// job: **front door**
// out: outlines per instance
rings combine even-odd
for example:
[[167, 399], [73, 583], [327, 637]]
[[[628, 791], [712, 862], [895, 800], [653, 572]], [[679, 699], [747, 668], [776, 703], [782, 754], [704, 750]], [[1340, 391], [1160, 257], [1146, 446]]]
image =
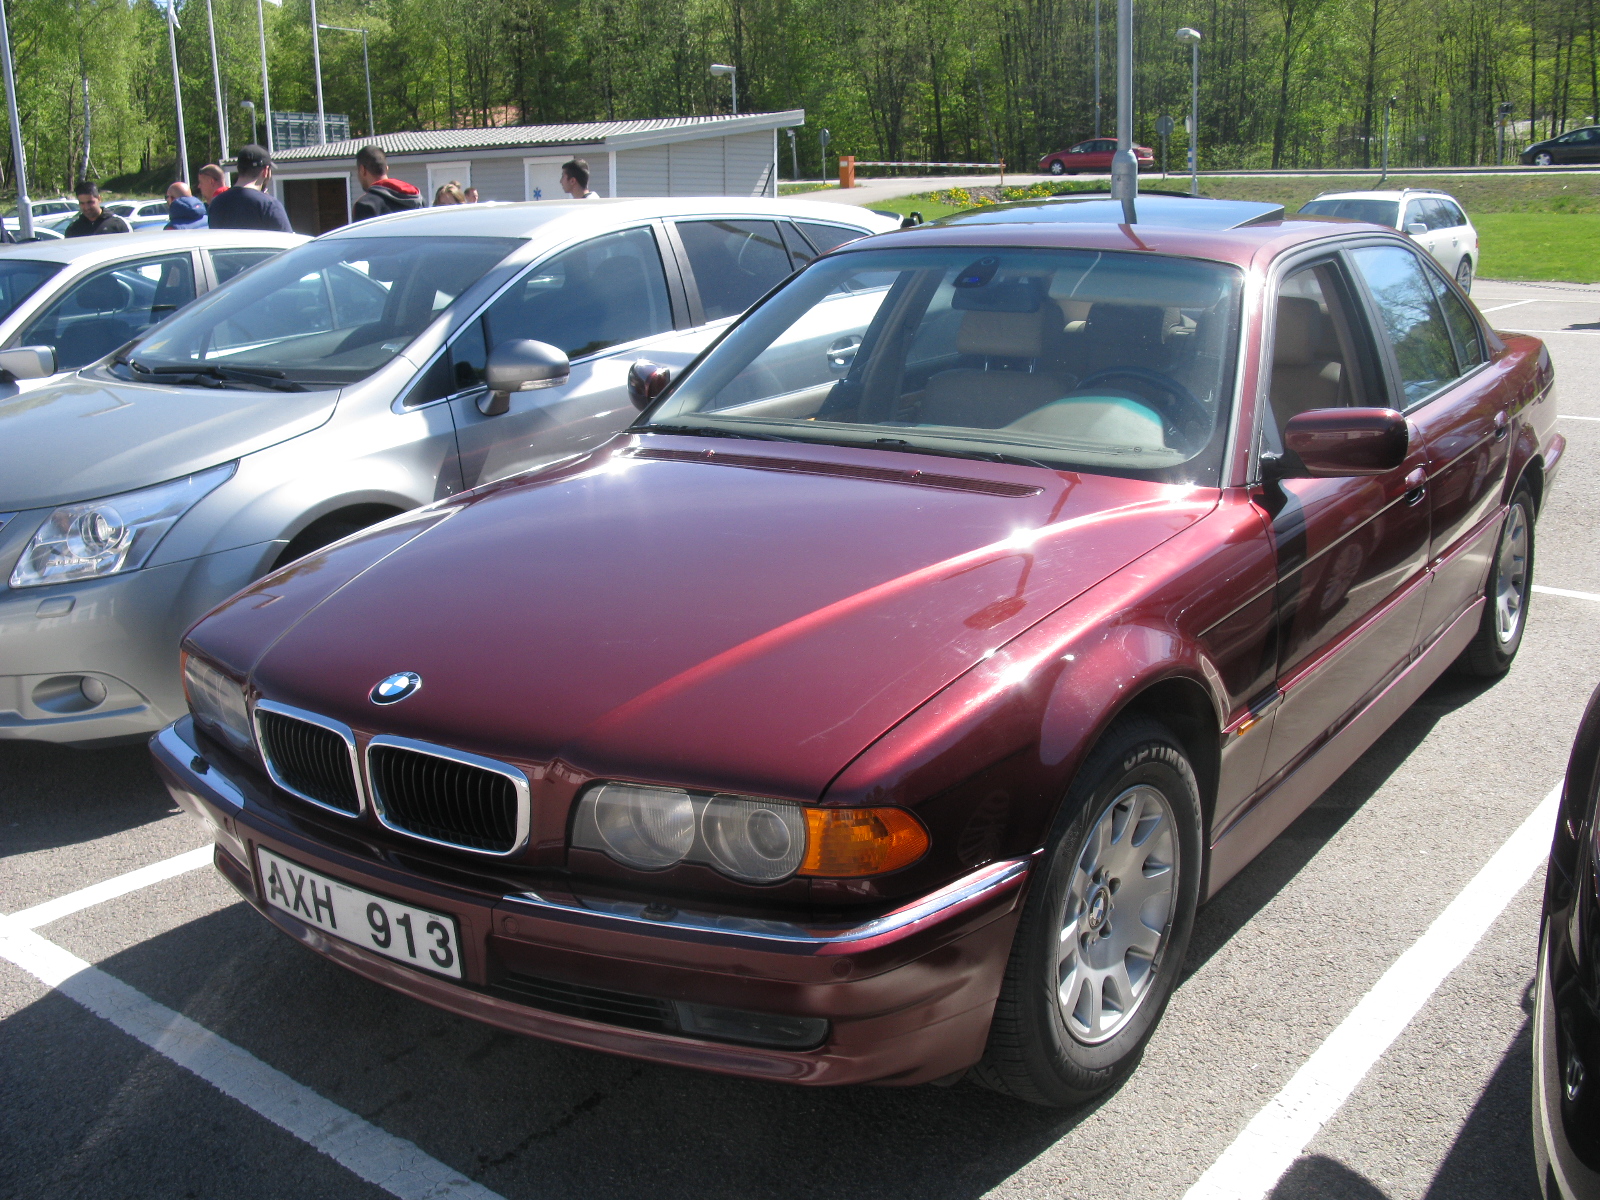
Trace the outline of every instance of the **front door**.
[[1434, 575], [1420, 632], [1423, 642], [1430, 641], [1484, 592], [1489, 564], [1498, 535], [1509, 452], [1509, 397], [1486, 358], [1479, 323], [1468, 306], [1431, 266], [1404, 247], [1391, 244], [1358, 248], [1350, 254], [1378, 312], [1408, 416], [1427, 449], [1426, 487], [1431, 516], [1430, 558]]
[[[1348, 478], [1293, 478], [1263, 487], [1258, 503], [1269, 517], [1278, 550], [1277, 632], [1279, 706], [1271, 733], [1261, 782], [1274, 783], [1332, 734], [1407, 664], [1413, 651], [1426, 591], [1430, 525], [1424, 485], [1426, 450], [1415, 435], [1406, 462], [1384, 475]], [[1267, 444], [1281, 446], [1282, 428], [1299, 412], [1332, 407], [1392, 407], [1378, 346], [1341, 259], [1332, 257], [1294, 271], [1280, 282], [1275, 313]]]

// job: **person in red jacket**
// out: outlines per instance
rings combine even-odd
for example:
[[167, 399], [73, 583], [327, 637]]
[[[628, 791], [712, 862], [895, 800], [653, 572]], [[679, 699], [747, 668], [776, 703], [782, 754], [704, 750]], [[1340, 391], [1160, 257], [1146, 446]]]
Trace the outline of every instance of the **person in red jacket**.
[[361, 148], [356, 154], [356, 174], [365, 191], [352, 207], [352, 222], [389, 213], [424, 208], [424, 201], [418, 189], [410, 183], [389, 176], [386, 154], [378, 145], [368, 145]]

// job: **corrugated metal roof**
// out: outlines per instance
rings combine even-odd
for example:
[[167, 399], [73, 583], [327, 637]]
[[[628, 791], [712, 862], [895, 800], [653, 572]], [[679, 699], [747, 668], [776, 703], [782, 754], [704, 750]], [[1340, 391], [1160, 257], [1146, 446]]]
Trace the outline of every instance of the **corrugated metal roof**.
[[778, 118], [787, 114], [751, 113], [737, 115], [681, 117], [625, 121], [595, 122], [404, 132], [296, 148], [274, 153], [274, 160], [282, 163], [331, 158], [352, 158], [361, 147], [375, 143], [390, 155], [492, 148], [604, 144], [609, 139], [704, 128], [709, 134], [717, 125], [766, 125], [751, 118]]

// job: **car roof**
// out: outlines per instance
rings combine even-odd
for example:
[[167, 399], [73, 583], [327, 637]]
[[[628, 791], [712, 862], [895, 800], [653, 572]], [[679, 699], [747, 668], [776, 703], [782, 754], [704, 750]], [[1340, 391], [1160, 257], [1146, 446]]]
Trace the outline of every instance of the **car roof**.
[[834, 203], [754, 197], [705, 196], [699, 197], [635, 199], [599, 199], [575, 201], [482, 202], [468, 205], [449, 205], [391, 214], [347, 225], [323, 235], [327, 238], [385, 236], [472, 236], [529, 238], [548, 231], [553, 222], [560, 221], [564, 230], [589, 224], [609, 228], [640, 219], [705, 215], [787, 217], [802, 220], [844, 223], [871, 229], [891, 229], [898, 221], [862, 208]]
[[1431, 196], [1449, 199], [1455, 202], [1455, 198], [1448, 193], [1437, 189], [1404, 188], [1400, 189], [1338, 191], [1319, 193], [1313, 200], [1336, 199], [1370, 199], [1399, 200], [1409, 196]]
[[206, 230], [193, 231], [153, 230], [4, 245], [0, 250], [0, 260], [35, 259], [67, 264], [83, 260], [115, 260], [147, 250], [200, 248], [211, 246], [222, 248], [254, 246], [288, 248], [309, 240], [304, 235], [271, 231], [245, 230]]
[[[1217, 200], [1185, 194], [1152, 192], [1140, 194], [1134, 203], [1138, 223], [1173, 228], [1216, 230], [1230, 229], [1283, 218], [1284, 206], [1260, 202]], [[1122, 224], [1125, 218], [1121, 201], [1104, 194], [1070, 195], [1004, 203], [940, 218], [934, 225], [1070, 223]]]

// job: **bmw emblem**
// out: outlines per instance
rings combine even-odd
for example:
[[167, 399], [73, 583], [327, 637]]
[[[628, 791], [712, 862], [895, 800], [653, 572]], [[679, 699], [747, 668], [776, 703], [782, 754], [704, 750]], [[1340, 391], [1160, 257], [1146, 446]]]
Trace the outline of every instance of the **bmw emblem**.
[[421, 677], [413, 672], [399, 672], [384, 678], [371, 691], [370, 698], [373, 703], [382, 705], [393, 704], [410, 696], [420, 689], [422, 682]]

